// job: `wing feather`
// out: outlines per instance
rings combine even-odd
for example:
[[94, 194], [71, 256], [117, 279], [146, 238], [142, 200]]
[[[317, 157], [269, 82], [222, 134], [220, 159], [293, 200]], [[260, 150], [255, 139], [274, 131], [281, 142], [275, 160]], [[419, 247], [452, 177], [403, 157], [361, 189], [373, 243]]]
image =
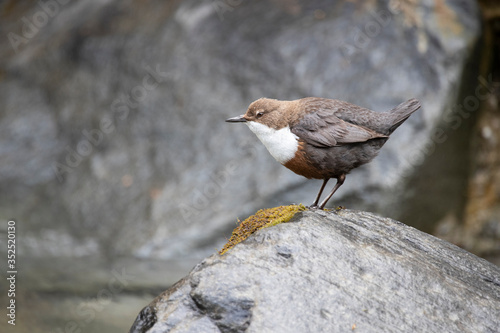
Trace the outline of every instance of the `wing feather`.
[[368, 128], [347, 122], [337, 117], [331, 110], [321, 109], [316, 112], [312, 112], [307, 114], [298, 122], [291, 127], [291, 131], [300, 138], [304, 140], [308, 143], [315, 146], [324, 148], [338, 146], [349, 143], [364, 142], [371, 139], [378, 138], [383, 138], [387, 137]]

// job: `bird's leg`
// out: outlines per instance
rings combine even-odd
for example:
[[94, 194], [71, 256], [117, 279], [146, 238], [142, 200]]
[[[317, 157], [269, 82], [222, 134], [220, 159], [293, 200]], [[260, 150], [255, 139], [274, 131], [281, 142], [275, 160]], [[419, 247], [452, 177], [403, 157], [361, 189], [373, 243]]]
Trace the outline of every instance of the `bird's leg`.
[[318, 206], [319, 201], [322, 193], [326, 185], [329, 180], [329, 178], [325, 178], [327, 179], [324, 179], [323, 183], [316, 198], [314, 202], [310, 207], [311, 208], [317, 208]]
[[322, 210], [323, 210], [325, 206], [329, 200], [340, 186], [344, 183], [345, 177], [345, 173], [337, 178], [337, 182], [330, 194], [322, 201], [318, 208]]

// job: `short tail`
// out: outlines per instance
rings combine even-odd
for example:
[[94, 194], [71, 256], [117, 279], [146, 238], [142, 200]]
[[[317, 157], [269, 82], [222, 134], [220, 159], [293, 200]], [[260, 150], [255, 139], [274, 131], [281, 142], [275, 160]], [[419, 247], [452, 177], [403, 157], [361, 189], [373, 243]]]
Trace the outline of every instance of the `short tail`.
[[416, 99], [412, 98], [412, 99], [402, 103], [394, 108], [388, 112], [391, 116], [392, 124], [388, 131], [391, 133], [397, 128], [405, 121], [411, 116], [411, 114], [418, 110], [421, 106], [420, 102]]

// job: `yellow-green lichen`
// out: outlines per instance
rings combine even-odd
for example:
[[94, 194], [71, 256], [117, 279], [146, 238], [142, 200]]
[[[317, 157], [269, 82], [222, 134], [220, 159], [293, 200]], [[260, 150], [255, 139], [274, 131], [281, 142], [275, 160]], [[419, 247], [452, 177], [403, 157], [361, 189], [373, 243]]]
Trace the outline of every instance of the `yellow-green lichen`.
[[288, 222], [297, 212], [307, 210], [303, 204], [298, 205], [282, 206], [259, 210], [257, 213], [249, 217], [239, 224], [233, 231], [229, 240], [219, 252], [221, 255], [225, 253], [230, 249], [250, 236], [251, 234], [260, 229], [270, 227], [282, 223]]

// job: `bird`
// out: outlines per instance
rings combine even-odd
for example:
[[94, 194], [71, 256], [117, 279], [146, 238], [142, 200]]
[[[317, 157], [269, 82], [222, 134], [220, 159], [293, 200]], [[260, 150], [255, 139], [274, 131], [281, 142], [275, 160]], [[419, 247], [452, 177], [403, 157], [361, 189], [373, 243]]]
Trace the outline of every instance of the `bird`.
[[[308, 97], [290, 101], [265, 98], [261, 98], [251, 103], [245, 114], [227, 119], [226, 122], [235, 123], [244, 122], [278, 162], [297, 174], [310, 179], [322, 179], [323, 183], [313, 203], [308, 207], [323, 210], [332, 196], [344, 182], [348, 173], [354, 169], [369, 162], [374, 159], [391, 134], [416, 111], [422, 106], [414, 97], [385, 112], [377, 112], [341, 100], [316, 97]], [[332, 190], [321, 203], [319, 201], [327, 183], [332, 178], [338, 180]]]

